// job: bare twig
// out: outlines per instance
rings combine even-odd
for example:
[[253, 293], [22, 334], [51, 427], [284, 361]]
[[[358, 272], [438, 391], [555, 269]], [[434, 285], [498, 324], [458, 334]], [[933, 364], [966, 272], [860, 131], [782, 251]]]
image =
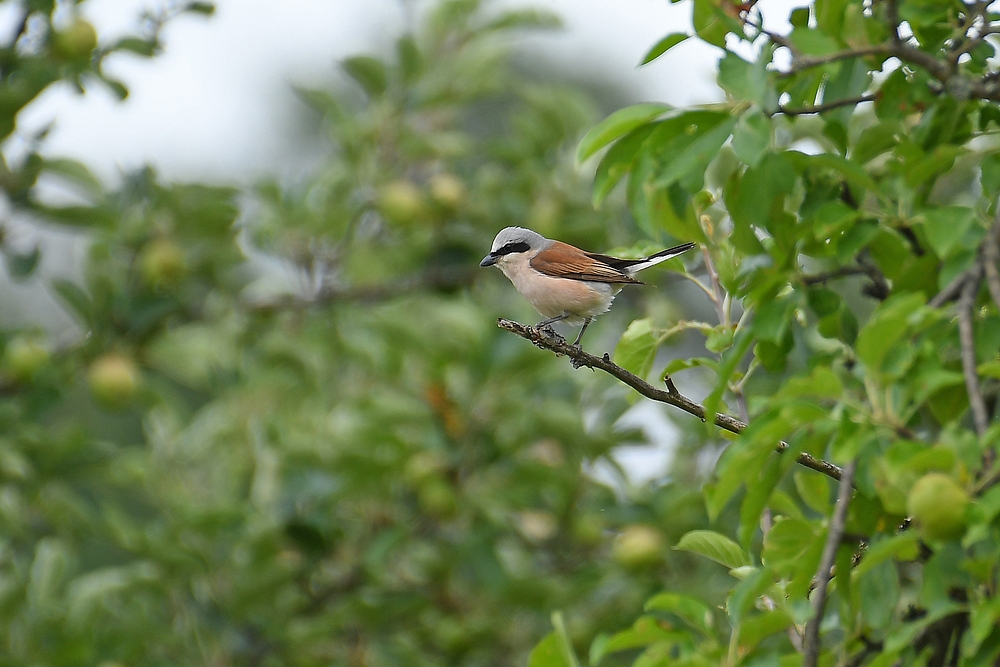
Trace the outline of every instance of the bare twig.
[[821, 56], [803, 56], [794, 60], [790, 70], [784, 74], [791, 75], [809, 69], [853, 58], [881, 55], [885, 56], [893, 55], [893, 51], [896, 47], [892, 44], [878, 44], [835, 52]]
[[[608, 355], [598, 357], [568, 343], [560, 336], [545, 329], [536, 329], [501, 317], [496, 321], [500, 328], [511, 332], [531, 342], [538, 347], [569, 358], [575, 367], [586, 367], [603, 370], [647, 398], [679, 408], [705, 422], [707, 413], [703, 406], [676, 391], [666, 391], [657, 388], [625, 369], [613, 363]], [[801, 452], [796, 458], [799, 464], [837, 480], [841, 479], [842, 471], [839, 466]], [[746, 423], [729, 415], [720, 413], [714, 415], [714, 424], [732, 433], [740, 433], [747, 427]], [[788, 450], [789, 444], [780, 441], [775, 448], [779, 453]]]
[[779, 105], [778, 112], [788, 116], [796, 116], [803, 115], [818, 114], [846, 106], [852, 106], [863, 103], [876, 101], [878, 97], [877, 93], [855, 97], [842, 99], [815, 105], [811, 105], [797, 108]]
[[981, 264], [977, 262], [976, 266], [979, 270], [969, 275], [962, 288], [958, 308], [958, 318], [962, 365], [975, 429], [978, 436], [983, 437], [988, 427], [989, 419], [977, 371], [976, 355], [973, 324], [973, 310], [982, 278]]
[[827, 588], [831, 577], [831, 572], [844, 531], [848, 507], [853, 489], [853, 478], [857, 461], [852, 461], [844, 467], [840, 481], [837, 501], [830, 523], [828, 533], [816, 578], [817, 583], [811, 599], [813, 616], [806, 625], [803, 647], [802, 667], [816, 667], [820, 649], [819, 630], [825, 609]]
[[729, 324], [725, 309], [723, 294], [717, 271], [708, 249], [705, 245], [701, 248], [706, 269], [709, 276], [713, 295], [713, 300], [720, 325], [727, 325]]
[[960, 274], [950, 283], [928, 302], [928, 306], [936, 308], [940, 308], [949, 302], [959, 298], [966, 283], [973, 274], [981, 271], [981, 267], [978, 263], [971, 268]]
[[804, 274], [801, 278], [803, 284], [807, 286], [823, 284], [831, 280], [848, 277], [867, 274], [866, 268], [861, 266], [844, 266], [831, 271], [815, 274]]
[[1000, 263], [1000, 241], [998, 237], [1000, 233], [1000, 220], [988, 232], [982, 246], [982, 259], [987, 286], [991, 297], [999, 310], [1000, 308], [1000, 272], [998, 272], [998, 263]]
[[325, 286], [312, 296], [303, 296], [288, 294], [269, 299], [253, 301], [248, 305], [255, 310], [272, 310], [282, 308], [309, 307], [338, 302], [350, 302], [375, 303], [406, 295], [424, 289], [444, 289], [464, 286], [472, 283], [476, 273], [475, 269], [462, 267], [450, 270], [439, 270], [379, 285], [355, 287], [343, 287]]

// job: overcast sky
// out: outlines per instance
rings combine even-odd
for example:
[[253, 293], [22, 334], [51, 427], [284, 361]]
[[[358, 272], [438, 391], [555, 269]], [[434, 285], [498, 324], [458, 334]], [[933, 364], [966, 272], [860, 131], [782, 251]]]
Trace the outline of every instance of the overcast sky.
[[[97, 84], [83, 97], [66, 88], [51, 90], [21, 115], [19, 128], [28, 131], [56, 121], [45, 152], [79, 157], [106, 179], [146, 163], [154, 164], [166, 177], [182, 179], [242, 180], [287, 167], [294, 157], [287, 154], [296, 101], [290, 90], [292, 82], [330, 82], [337, 73], [337, 60], [361, 52], [378, 52], [404, 29], [404, 13], [400, 0], [219, 0], [214, 17], [185, 16], [171, 23], [165, 31], [165, 53], [150, 61], [122, 53], [108, 60], [107, 70], [130, 86], [131, 96], [122, 104]], [[562, 15], [567, 28], [527, 39], [524, 47], [539, 50], [558, 62], [616, 79], [639, 100], [663, 100], [679, 105], [719, 99], [712, 80], [717, 51], [691, 40], [648, 67], [635, 67], [646, 51], [665, 34], [689, 28], [689, 4], [674, 5], [665, 0], [504, 0], [504, 5], [541, 7]], [[141, 7], [158, 6], [155, 0], [90, 0], [82, 6], [104, 40], [134, 28]]]

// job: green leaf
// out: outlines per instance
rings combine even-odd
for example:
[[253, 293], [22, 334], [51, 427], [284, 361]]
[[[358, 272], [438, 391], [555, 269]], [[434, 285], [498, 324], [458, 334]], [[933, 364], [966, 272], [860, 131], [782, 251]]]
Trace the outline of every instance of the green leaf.
[[928, 242], [939, 258], [947, 258], [951, 250], [959, 245], [966, 233], [972, 225], [976, 214], [971, 208], [964, 206], [946, 206], [927, 210], [923, 215], [923, 225]]
[[617, 139], [631, 132], [637, 128], [663, 115], [671, 109], [669, 105], [658, 103], [645, 103], [624, 108], [613, 113], [589, 130], [582, 139], [577, 149], [577, 161], [582, 162], [602, 148]]
[[849, 184], [861, 188], [872, 190], [877, 190], [877, 185], [870, 175], [859, 165], [833, 153], [826, 153], [811, 155], [791, 150], [785, 153], [789, 159], [800, 169], [820, 167], [835, 171], [845, 178]]
[[563, 661], [569, 667], [580, 667], [578, 659], [572, 646], [572, 642], [567, 631], [563, 614], [561, 611], [554, 611], [551, 616], [551, 621], [553, 625]]
[[731, 569], [752, 565], [752, 561], [749, 555], [734, 541], [728, 537], [717, 532], [706, 530], [694, 530], [685, 534], [673, 549], [696, 553], [710, 559]]
[[839, 48], [837, 41], [821, 30], [804, 27], [795, 27], [789, 35], [789, 38], [798, 50], [805, 54], [814, 56], [825, 55], [836, 52]]
[[103, 184], [84, 164], [75, 160], [64, 158], [48, 158], [43, 161], [42, 166], [43, 171], [59, 176], [81, 187], [90, 195], [95, 196], [102, 194], [104, 190]]
[[672, 639], [684, 639], [683, 634], [664, 629], [655, 617], [643, 616], [636, 620], [632, 627], [614, 634], [601, 644], [598, 651], [591, 650], [591, 664], [597, 664], [606, 654], [643, 647], [657, 642], [668, 641]]
[[911, 561], [918, 557], [920, 539], [916, 531], [911, 531], [888, 537], [881, 538], [873, 542], [865, 551], [859, 563], [852, 571], [852, 579], [858, 580], [872, 570], [889, 560]]
[[858, 357], [867, 368], [874, 372], [880, 372], [884, 360], [892, 349], [896, 346], [906, 333], [909, 327], [909, 321], [914, 312], [923, 308], [925, 297], [921, 292], [894, 296], [883, 302], [858, 334], [855, 347]]
[[654, 360], [659, 340], [652, 328], [652, 324], [650, 318], [643, 318], [632, 322], [622, 335], [615, 349], [614, 356], [615, 363], [641, 378], [648, 376]]
[[407, 82], [413, 82], [418, 78], [424, 67], [423, 57], [418, 46], [416, 41], [412, 35], [405, 35], [396, 41], [396, 54], [403, 80]]
[[771, 138], [771, 121], [764, 113], [752, 111], [742, 115], [734, 128], [732, 147], [738, 157], [749, 166], [756, 167], [770, 146]]
[[754, 316], [751, 329], [757, 340], [771, 342], [776, 344], [782, 341], [791, 322], [798, 303], [795, 292], [778, 298], [767, 300], [758, 310]]
[[657, 123], [650, 123], [639, 127], [615, 142], [602, 158], [597, 168], [594, 179], [592, 203], [595, 208], [599, 208], [603, 201], [622, 177], [632, 169], [637, 155], [646, 139], [650, 136], [657, 127]]
[[762, 50], [757, 61], [751, 63], [728, 51], [718, 63], [718, 83], [736, 102], [752, 102], [757, 108], [770, 112], [776, 110], [778, 97], [773, 80], [773, 74], [767, 69], [770, 58], [770, 50]]
[[640, 63], [640, 66], [648, 64], [658, 58], [672, 48], [677, 45], [688, 39], [690, 35], [683, 33], [671, 33], [662, 39], [647, 52]]
[[[695, 0], [692, 18], [694, 29], [699, 38], [712, 45], [721, 48], [725, 48], [725, 40], [732, 28], [732, 23], [719, 7], [717, 0]], [[737, 23], [736, 30], [742, 32]]]
[[80, 321], [88, 327], [93, 326], [94, 320], [94, 309], [90, 297], [84, 290], [74, 283], [68, 280], [60, 278], [54, 278], [51, 282], [52, 288], [63, 302]]
[[562, 21], [558, 15], [547, 11], [535, 9], [518, 9], [504, 12], [496, 19], [486, 24], [483, 29], [493, 31], [516, 29], [538, 29], [547, 30], [562, 27]]
[[774, 523], [764, 540], [762, 559], [765, 563], [783, 572], [793, 569], [801, 558], [814, 544], [819, 536], [811, 522], [789, 518]]
[[565, 660], [562, 653], [559, 639], [555, 632], [550, 632], [535, 647], [529, 655], [528, 662], [528, 667], [575, 667]]
[[9, 276], [16, 281], [25, 279], [31, 276], [37, 267], [41, 256], [41, 251], [39, 246], [35, 245], [31, 251], [24, 253], [15, 251], [7, 245], [0, 245]]
[[709, 606], [697, 599], [690, 596], [669, 592], [663, 592], [648, 600], [643, 609], [648, 612], [655, 611], [669, 613], [676, 615], [706, 636], [711, 636], [714, 623], [714, 618], [712, 610]]
[[796, 489], [800, 497], [807, 507], [820, 514], [825, 514], [829, 511], [830, 501], [830, 487], [826, 477], [818, 473], [803, 470], [799, 470], [794, 473], [794, 481]]
[[146, 57], [152, 57], [159, 51], [159, 45], [157, 41], [152, 39], [142, 39], [134, 37], [127, 37], [121, 39], [113, 44], [108, 49], [109, 52], [118, 51], [128, 51]]
[[384, 63], [379, 59], [368, 56], [356, 56], [342, 60], [342, 67], [362, 88], [370, 97], [379, 97], [388, 89], [388, 74]]
[[694, 170], [699, 170], [703, 171], [722, 146], [729, 138], [738, 119], [730, 117], [706, 130], [698, 126], [696, 134], [697, 138], [689, 144], [669, 161], [664, 169], [659, 172], [654, 183], [655, 187], [664, 188], [681, 179]]
[[862, 615], [868, 625], [876, 629], [886, 629], [892, 622], [900, 595], [900, 584], [898, 571], [894, 563], [890, 560], [884, 560], [860, 577], [857, 588], [859, 595]]
[[746, 651], [751, 650], [766, 638], [784, 630], [793, 624], [793, 620], [787, 611], [779, 608], [744, 619], [739, 626], [739, 643], [741, 648]]
[[209, 2], [199, 2], [190, 2], [185, 6], [183, 11], [193, 13], [197, 13], [209, 16], [213, 15], [216, 10], [216, 4]]
[[773, 572], [767, 567], [753, 569], [748, 576], [739, 583], [731, 593], [726, 604], [726, 611], [734, 628], [738, 628], [746, 614], [753, 609], [760, 597], [771, 588], [774, 582]]

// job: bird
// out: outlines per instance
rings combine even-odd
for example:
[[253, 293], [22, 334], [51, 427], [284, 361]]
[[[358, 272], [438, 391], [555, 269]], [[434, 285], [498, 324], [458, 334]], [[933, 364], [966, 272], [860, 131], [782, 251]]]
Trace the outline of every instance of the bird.
[[585, 251], [567, 243], [546, 238], [532, 229], [513, 226], [502, 229], [495, 238], [490, 252], [480, 263], [481, 267], [497, 266], [514, 286], [545, 319], [534, 326], [544, 327], [560, 321], [583, 326], [572, 346], [578, 346], [588, 326], [596, 316], [608, 311], [615, 296], [627, 284], [645, 284], [633, 277], [639, 271], [677, 256], [695, 247], [695, 243], [686, 243], [661, 251], [642, 259], [625, 259]]

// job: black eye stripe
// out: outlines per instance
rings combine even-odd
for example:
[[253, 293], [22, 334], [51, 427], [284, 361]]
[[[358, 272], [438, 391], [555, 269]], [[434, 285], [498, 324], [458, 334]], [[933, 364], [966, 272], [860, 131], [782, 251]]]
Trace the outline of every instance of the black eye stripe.
[[530, 245], [526, 242], [512, 242], [507, 244], [495, 251], [491, 252], [492, 256], [497, 257], [513, 253], [525, 252], [530, 249]]

